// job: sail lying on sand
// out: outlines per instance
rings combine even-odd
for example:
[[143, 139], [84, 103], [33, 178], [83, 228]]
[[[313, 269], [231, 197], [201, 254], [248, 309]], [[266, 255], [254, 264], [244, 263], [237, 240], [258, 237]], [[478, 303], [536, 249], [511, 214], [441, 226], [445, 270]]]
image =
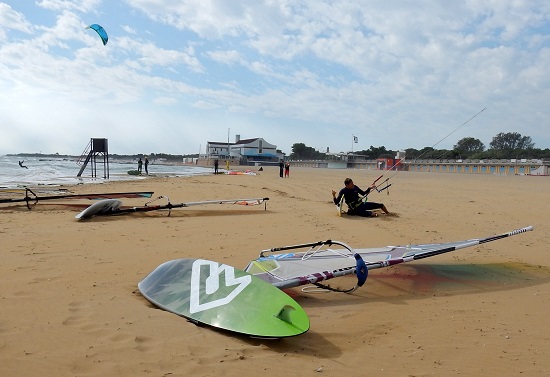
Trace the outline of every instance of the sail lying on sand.
[[[168, 210], [169, 214], [172, 209], [211, 204], [233, 204], [249, 206], [264, 204], [264, 210], [266, 210], [267, 202], [270, 199], [266, 197], [256, 198], [235, 199], [219, 200], [212, 200], [172, 204], [166, 196], [161, 196], [141, 206], [137, 207], [132, 207], [122, 208], [122, 201], [108, 199], [98, 202], [76, 215], [75, 218], [80, 219], [86, 219], [95, 216], [108, 216], [126, 214], [138, 212], [148, 212], [162, 210]], [[167, 199], [167, 204], [161, 205], [148, 205], [159, 199]]]
[[245, 271], [257, 276], [277, 287], [283, 289], [312, 284], [325, 288], [320, 282], [326, 280], [356, 273], [358, 277], [358, 282], [356, 286], [343, 292], [353, 291], [363, 284], [367, 277], [369, 270], [387, 267], [402, 263], [410, 262], [497, 240], [533, 230], [533, 225], [509, 232], [487, 237], [447, 243], [426, 244], [399, 246], [391, 246], [363, 249], [354, 249], [342, 242], [330, 240], [275, 248], [261, 251], [259, 257], [248, 264]]

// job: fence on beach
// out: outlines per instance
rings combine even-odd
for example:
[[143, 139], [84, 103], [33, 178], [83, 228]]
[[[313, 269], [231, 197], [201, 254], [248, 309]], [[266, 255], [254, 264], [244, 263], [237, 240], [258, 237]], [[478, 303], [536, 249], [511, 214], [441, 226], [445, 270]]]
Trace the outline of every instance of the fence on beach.
[[[463, 173], [478, 174], [526, 175], [535, 175], [546, 176], [550, 174], [550, 160], [528, 159], [488, 160], [433, 160], [428, 160], [401, 161], [401, 165], [399, 170], [415, 172]], [[290, 160], [291, 166], [298, 167], [327, 168], [340, 168], [374, 170], [395, 170], [393, 166], [388, 166], [387, 169], [380, 169], [378, 160], [353, 161], [343, 162], [335, 162], [319, 160], [303, 161], [294, 161]]]

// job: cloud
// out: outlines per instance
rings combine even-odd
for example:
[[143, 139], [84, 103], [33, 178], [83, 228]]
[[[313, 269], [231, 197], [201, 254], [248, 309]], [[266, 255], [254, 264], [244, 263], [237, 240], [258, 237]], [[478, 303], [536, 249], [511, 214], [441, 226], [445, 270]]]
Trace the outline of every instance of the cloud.
[[178, 101], [176, 98], [164, 97], [159, 97], [158, 99], [157, 97], [154, 101], [155, 104], [164, 105], [172, 105], [178, 103]]
[[235, 50], [231, 50], [229, 51], [208, 51], [206, 55], [216, 62], [223, 64], [236, 64], [234, 63], [243, 64], [244, 60], [239, 52]]
[[101, 0], [41, 0], [36, 2], [37, 6], [47, 9], [57, 11], [63, 11], [65, 10], [86, 12], [95, 11], [100, 7]]
[[4, 3], [0, 3], [0, 39], [6, 39], [7, 37], [6, 30], [16, 30], [24, 33], [31, 34], [33, 30], [32, 24], [28, 22], [23, 14], [19, 12], [13, 10], [9, 5]]
[[135, 58], [127, 61], [127, 65], [137, 70], [150, 70], [156, 66], [165, 67], [172, 67], [180, 65], [184, 65], [186, 68], [198, 73], [205, 71], [199, 60], [195, 57], [193, 48], [188, 48], [184, 51], [179, 51], [171, 49], [166, 49], [160, 48], [151, 43], [146, 43], [126, 38], [121, 37], [119, 47], [131, 54], [135, 54]]
[[133, 28], [127, 25], [123, 25], [122, 28], [124, 31], [130, 34], [137, 34], [136, 30]]

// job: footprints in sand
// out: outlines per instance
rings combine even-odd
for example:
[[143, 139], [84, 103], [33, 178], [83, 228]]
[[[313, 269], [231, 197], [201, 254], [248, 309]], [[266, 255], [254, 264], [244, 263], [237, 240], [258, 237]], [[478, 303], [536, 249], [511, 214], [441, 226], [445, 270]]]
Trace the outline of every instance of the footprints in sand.
[[90, 313], [87, 309], [87, 305], [82, 302], [75, 301], [70, 303], [68, 308], [70, 315], [61, 323], [66, 326], [76, 327], [85, 332], [93, 332], [96, 330], [101, 330], [101, 327], [92, 320], [87, 313]]
[[130, 326], [133, 324], [124, 321], [124, 318], [118, 318], [110, 322], [101, 315], [101, 304], [95, 303], [98, 307], [94, 308], [91, 303], [83, 301], [74, 301], [68, 304], [69, 315], [63, 320], [62, 325], [74, 328], [79, 332], [84, 342], [89, 342], [88, 348], [93, 348], [100, 344], [109, 343], [113, 344], [115, 348], [136, 350], [142, 352], [154, 351], [158, 346], [159, 340], [151, 337], [136, 334]]

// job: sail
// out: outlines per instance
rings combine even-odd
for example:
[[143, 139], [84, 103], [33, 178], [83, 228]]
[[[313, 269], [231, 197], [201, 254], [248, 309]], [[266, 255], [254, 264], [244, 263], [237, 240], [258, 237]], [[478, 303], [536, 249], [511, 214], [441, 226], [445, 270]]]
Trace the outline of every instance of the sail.
[[[201, 205], [214, 204], [233, 204], [249, 206], [258, 205], [264, 203], [264, 210], [266, 210], [268, 197], [258, 198], [232, 199], [224, 200], [212, 200], [192, 202], [172, 204], [169, 200], [167, 196], [160, 196], [152, 200], [139, 207], [121, 207], [122, 202], [108, 200], [108, 199], [94, 204], [74, 217], [78, 219], [87, 219], [94, 216], [103, 216], [118, 215], [139, 212], [148, 212], [160, 210], [169, 210], [169, 214], [172, 209]], [[166, 199], [169, 203], [161, 205], [148, 205], [160, 199]]]
[[337, 277], [355, 273], [357, 264], [357, 254], [363, 260], [368, 270], [386, 267], [401, 263], [409, 262], [497, 240], [533, 230], [533, 225], [509, 232], [483, 238], [477, 238], [455, 242], [382, 247], [362, 249], [354, 249], [342, 242], [329, 240], [306, 244], [302, 244], [263, 250], [258, 258], [250, 262], [244, 270], [282, 289], [315, 283]]

